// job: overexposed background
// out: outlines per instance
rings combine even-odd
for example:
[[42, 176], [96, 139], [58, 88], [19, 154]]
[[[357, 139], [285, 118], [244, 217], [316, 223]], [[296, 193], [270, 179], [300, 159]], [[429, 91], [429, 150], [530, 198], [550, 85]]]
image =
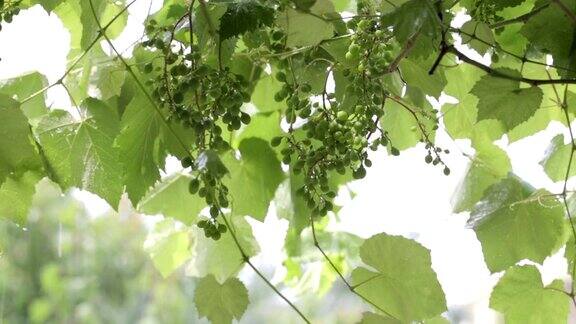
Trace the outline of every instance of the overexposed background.
[[[444, 290], [453, 321], [463, 323], [493, 323], [498, 321], [498, 315], [489, 309], [488, 304], [490, 293], [500, 276], [490, 274], [484, 263], [481, 247], [473, 231], [466, 227], [467, 213], [453, 214], [450, 202], [454, 191], [464, 174], [468, 160], [462, 153], [474, 154], [467, 140], [453, 141], [441, 130], [437, 137], [439, 145], [452, 151], [446, 161], [452, 172], [450, 176], [444, 176], [441, 169], [431, 167], [424, 162], [425, 151], [422, 146], [407, 150], [398, 157], [390, 157], [380, 151], [372, 155], [373, 165], [366, 179], [352, 183], [349, 188], [356, 194], [353, 199], [344, 191], [338, 199], [344, 206], [339, 214], [341, 221], [329, 224], [332, 230], [345, 231], [367, 238], [377, 233], [384, 232], [413, 238], [431, 250], [433, 266]], [[38, 5], [20, 13], [11, 24], [3, 24], [3, 30], [0, 34], [0, 81], [37, 70], [47, 77], [49, 82], [56, 82], [65, 71], [70, 40], [70, 36], [56, 15], [49, 15]], [[567, 130], [559, 124], [552, 124], [547, 130], [509, 145], [505, 137], [496, 142], [509, 153], [514, 172], [535, 187], [561, 193], [561, 184], [553, 184], [545, 174], [539, 162], [554, 135], [564, 132], [567, 139]], [[267, 270], [275, 282], [280, 282], [284, 275], [282, 249], [288, 221], [278, 219], [273, 205], [264, 223], [248, 218], [263, 251], [254, 260], [257, 265]], [[119, 49], [128, 49], [125, 55], [130, 56], [130, 46], [143, 33], [143, 22], [149, 10], [153, 12], [160, 8], [162, 0], [139, 0], [131, 7], [127, 28], [115, 42]], [[539, 266], [546, 284], [557, 278], [568, 279], [563, 249]], [[84, 203], [93, 217], [107, 213], [110, 208], [102, 199], [89, 193], [76, 190], [74, 196]], [[60, 86], [48, 90], [47, 100], [50, 107], [72, 110], [68, 96]], [[178, 171], [181, 165], [169, 157], [166, 175]], [[250, 282], [257, 280], [249, 269], [242, 272], [242, 280]], [[296, 290], [287, 288], [286, 293], [293, 298], [298, 298]], [[103, 49], [109, 53], [108, 47], [102, 42]], [[464, 22], [467, 18], [461, 14], [460, 21]], [[280, 306], [282, 301], [274, 301]]]

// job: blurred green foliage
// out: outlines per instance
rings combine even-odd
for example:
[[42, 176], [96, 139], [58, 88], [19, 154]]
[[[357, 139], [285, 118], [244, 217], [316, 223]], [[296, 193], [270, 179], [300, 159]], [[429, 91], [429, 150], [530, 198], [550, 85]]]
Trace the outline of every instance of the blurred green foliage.
[[7, 221], [0, 222], [0, 246], [2, 253], [0, 260], [0, 323], [200, 323], [193, 302], [194, 281], [178, 272], [164, 280], [151, 262], [148, 255], [142, 248], [147, 232], [146, 226], [138, 215], [111, 214], [91, 219], [82, 204], [69, 195], [63, 195], [51, 184], [46, 181], [39, 184], [27, 226], [24, 230]]

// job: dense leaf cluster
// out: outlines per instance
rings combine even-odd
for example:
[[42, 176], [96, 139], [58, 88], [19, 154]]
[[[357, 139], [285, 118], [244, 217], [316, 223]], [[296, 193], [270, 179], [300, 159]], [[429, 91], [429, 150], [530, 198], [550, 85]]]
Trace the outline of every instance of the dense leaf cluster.
[[[263, 221], [273, 200], [279, 215], [290, 221], [286, 242], [288, 281], [300, 278], [310, 251], [303, 248], [304, 232], [310, 230], [317, 253], [311, 255], [324, 259], [331, 283], [338, 278], [378, 313], [364, 313], [363, 323], [441, 322], [447, 304], [425, 247], [412, 240], [382, 233], [364, 241], [348, 235], [327, 235], [324, 215], [338, 212], [334, 200], [340, 186], [369, 174], [371, 150], [386, 149], [391, 157], [415, 146], [422, 151], [426, 163], [441, 166], [445, 175], [451, 174], [442, 157], [449, 152], [435, 144], [436, 132], [441, 128], [453, 139], [469, 139], [476, 152], [454, 198], [454, 212], [470, 212], [469, 223], [479, 239], [490, 272], [506, 271], [491, 296], [491, 307], [503, 313], [509, 323], [553, 323], [566, 321], [574, 289], [565, 290], [558, 280], [544, 288], [537, 267], [516, 265], [525, 259], [538, 264], [563, 246], [574, 277], [574, 226], [567, 182], [575, 172], [572, 159], [576, 148], [570, 125], [574, 118], [576, 2], [572, 0], [456, 1], [432, 0], [319, 0], [243, 1], [166, 0], [160, 10], [147, 18], [144, 38], [128, 58], [110, 41], [120, 34], [127, 20], [127, 8], [132, 4], [99, 0], [48, 1], [26, 0], [22, 7], [38, 4], [59, 16], [72, 35], [69, 68], [59, 81], [51, 85], [38, 73], [6, 81], [0, 89], [0, 215], [24, 226], [36, 183], [45, 176], [65, 190], [75, 187], [94, 192], [116, 208], [124, 192], [139, 211], [179, 220], [169, 235], [161, 236], [149, 251], [163, 276], [187, 262], [191, 275], [201, 277], [195, 299], [199, 313], [215, 323], [228, 323], [241, 317], [249, 302], [245, 286], [235, 276], [244, 265], [251, 267], [306, 322], [306, 315], [271, 284], [249, 259], [260, 250], [244, 215]], [[532, 187], [513, 174], [507, 152], [493, 142], [504, 137], [511, 143], [541, 131], [556, 120], [567, 126], [571, 138], [556, 137], [540, 163], [552, 181], [564, 183], [562, 192], [551, 193]], [[43, 96], [50, 87], [64, 87], [75, 104], [78, 115], [46, 107]], [[185, 169], [164, 179], [160, 176], [168, 155], [177, 157]], [[458, 104], [431, 105], [444, 94], [457, 99]], [[107, 56], [99, 46], [101, 40], [108, 42], [114, 57]], [[470, 51], [492, 58], [489, 64], [473, 59]]]

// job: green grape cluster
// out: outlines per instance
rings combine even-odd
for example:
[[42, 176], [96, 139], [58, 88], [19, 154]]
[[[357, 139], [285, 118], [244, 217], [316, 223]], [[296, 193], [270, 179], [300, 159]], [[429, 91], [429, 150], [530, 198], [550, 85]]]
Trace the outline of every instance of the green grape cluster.
[[22, 1], [20, 0], [0, 0], [0, 30], [1, 32], [2, 28], [1, 22], [11, 23], [14, 16], [15, 16], [20, 12], [20, 8], [19, 6]]
[[204, 230], [205, 236], [218, 240], [221, 234], [227, 230], [225, 224], [218, 224], [217, 218], [224, 213], [221, 209], [230, 207], [228, 198], [229, 190], [225, 184], [221, 181], [228, 171], [219, 158], [217, 152], [210, 150], [201, 152], [194, 162], [191, 157], [182, 158], [182, 167], [192, 167], [193, 171], [196, 175], [189, 183], [189, 193], [203, 198], [209, 207], [210, 218], [207, 220], [199, 221], [197, 225]]
[[[287, 107], [285, 113], [286, 122], [290, 125], [289, 132], [286, 136], [274, 138], [271, 143], [274, 146], [284, 145], [281, 151], [283, 157], [282, 162], [290, 165], [293, 172], [304, 176], [304, 185], [296, 191], [307, 201], [309, 208], [313, 210], [316, 215], [324, 215], [333, 209], [333, 199], [336, 195], [335, 189], [329, 183], [329, 172], [344, 174], [349, 170], [355, 179], [360, 179], [366, 176], [366, 168], [371, 166], [372, 162], [368, 157], [368, 148], [376, 149], [381, 144], [387, 145], [389, 141], [385, 133], [379, 130], [377, 118], [373, 118], [372, 113], [367, 112], [366, 107], [357, 104], [353, 110], [341, 109], [333, 93], [324, 93], [320, 102], [311, 102], [309, 93], [311, 89], [310, 85], [305, 83], [299, 84], [293, 80], [289, 80], [285, 71], [281, 71], [276, 74], [276, 78], [284, 84], [280, 91], [274, 96], [277, 101], [285, 100]], [[297, 128], [293, 127], [299, 119], [304, 120], [303, 126]], [[379, 138], [372, 138], [377, 132], [381, 133]]]
[[211, 238], [215, 240], [219, 240], [222, 234], [223, 234], [227, 232], [227, 226], [223, 224], [217, 222], [212, 218], [208, 219], [200, 220], [197, 224], [198, 227], [203, 229], [206, 237]]
[[[345, 95], [350, 98], [355, 98], [352, 104], [339, 102], [334, 94], [324, 89], [320, 100], [311, 100], [311, 86], [306, 83], [299, 83], [291, 69], [292, 63], [289, 59], [297, 59], [298, 55], [281, 61], [277, 64], [281, 71], [276, 73], [276, 79], [284, 84], [273, 99], [286, 102], [285, 118], [289, 126], [288, 134], [272, 139], [272, 146], [281, 146], [282, 161], [290, 166], [294, 173], [303, 175], [304, 185], [297, 190], [317, 216], [322, 216], [333, 209], [333, 199], [336, 195], [336, 188], [330, 185], [329, 176], [332, 171], [341, 174], [350, 173], [354, 179], [364, 178], [372, 162], [369, 158], [369, 151], [376, 151], [380, 146], [387, 147], [392, 155], [400, 155], [399, 151], [393, 144], [387, 132], [380, 128], [379, 123], [385, 116], [384, 103], [392, 96], [386, 88], [382, 76], [388, 72], [395, 59], [393, 52], [395, 47], [391, 44], [392, 34], [375, 18], [354, 18], [349, 23], [349, 27], [354, 30], [346, 56], [349, 63], [344, 67], [339, 65], [330, 67], [333, 71], [337, 69], [349, 80]], [[428, 139], [425, 127], [419, 122], [423, 134], [422, 139], [426, 144], [431, 163], [444, 165], [439, 154], [444, 151], [436, 146]], [[416, 117], [438, 122], [436, 116], [431, 116], [423, 112], [418, 112], [421, 116]], [[445, 168], [444, 174], [449, 174], [449, 169]]]
[[152, 19], [146, 27], [147, 32], [153, 36], [143, 44], [161, 54], [162, 64], [147, 63], [143, 71], [154, 76], [147, 83], [154, 88], [153, 95], [163, 108], [169, 111], [169, 120], [180, 123], [194, 131], [198, 153], [198, 157], [191, 156], [182, 160], [182, 166], [187, 167], [191, 166], [198, 175], [190, 184], [190, 192], [204, 198], [210, 207], [211, 222], [201, 224], [208, 237], [218, 239], [225, 225], [217, 225], [216, 218], [222, 213], [220, 209], [228, 207], [228, 190], [222, 183], [222, 178], [226, 172], [220, 172], [226, 167], [198, 167], [199, 160], [209, 160], [205, 165], [220, 163], [216, 151], [224, 151], [230, 149], [230, 144], [223, 136], [223, 126], [229, 131], [239, 130], [243, 124], [250, 124], [251, 116], [241, 110], [243, 104], [250, 101], [249, 84], [242, 76], [235, 74], [227, 67], [214, 67], [204, 62], [200, 48], [192, 44], [184, 44], [174, 41], [174, 29], [160, 28]]

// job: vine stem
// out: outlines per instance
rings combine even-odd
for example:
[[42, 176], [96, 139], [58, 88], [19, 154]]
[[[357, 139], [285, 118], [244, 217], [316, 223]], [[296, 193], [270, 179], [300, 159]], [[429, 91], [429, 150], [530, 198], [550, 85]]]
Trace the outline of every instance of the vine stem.
[[488, 26], [492, 29], [503, 27], [507, 25], [526, 22], [527, 21], [533, 16], [534, 16], [544, 9], [548, 7], [549, 7], [550, 3], [547, 3], [540, 6], [525, 14], [506, 20], [500, 21], [490, 25]]
[[343, 274], [338, 268], [332, 260], [323, 249], [320, 245], [317, 239], [316, 231], [312, 215], [310, 215], [309, 220], [312, 232], [314, 246], [316, 247], [323, 256], [323, 257], [329, 264], [349, 290], [354, 294], [386, 315], [394, 319], [399, 320], [399, 319], [384, 309], [380, 306], [376, 304], [363, 295], [359, 293], [356, 289], [360, 286], [364, 284], [368, 281], [372, 280], [380, 276], [380, 275], [370, 278], [366, 281], [361, 282], [356, 285], [351, 285], [349, 281], [345, 278]]
[[57, 85], [63, 85], [64, 80], [71, 72], [80, 61], [84, 58], [103, 36], [105, 36], [105, 31], [120, 17], [138, 0], [132, 0], [119, 12], [103, 27], [99, 26], [99, 30], [97, 35], [94, 40], [90, 43], [80, 56], [77, 57], [65, 71], [63, 75], [55, 82], [39, 90], [23, 100], [19, 103], [23, 104], [29, 101], [48, 90]]
[[386, 70], [385, 73], [390, 73], [396, 70], [403, 59], [409, 55], [413, 48], [420, 33], [420, 29], [417, 30], [406, 42], [400, 52]]
[[[102, 34], [107, 42], [129, 73], [136, 83], [139, 89], [143, 92], [147, 99], [155, 109], [156, 113], [160, 115], [162, 120], [185, 151], [192, 157], [189, 151], [183, 141], [173, 129], [163, 115], [160, 109], [154, 100], [131, 67], [121, 55], [111, 41], [108, 36], [103, 33]], [[311, 323], [309, 319], [283, 294], [267, 279], [249, 259], [248, 255], [246, 254], [239, 241], [230, 224], [224, 215], [222, 215], [227, 227], [230, 229], [230, 233], [237, 248], [242, 256], [243, 262], [247, 263], [258, 276], [280, 297], [303, 319], [305, 323]], [[91, 10], [98, 27], [102, 29], [101, 25], [93, 4], [93, 0], [89, 0]], [[204, 1], [200, 0], [201, 5]]]
[[[529, 84], [533, 86], [545, 85], [564, 84], [576, 84], [576, 79], [536, 79], [528, 78], [521, 76], [518, 77], [501, 72], [479, 62], [472, 59], [461, 52], [452, 45], [445, 45], [441, 49], [438, 57], [436, 61], [439, 63], [445, 55], [449, 53], [453, 54], [457, 57], [462, 61], [466, 63], [474, 66], [495, 77], [515, 81], [521, 82]], [[433, 72], [432, 68], [430, 72], [434, 73]]]
[[307, 323], [311, 323], [311, 321], [301, 312], [297, 306], [296, 306], [269, 281], [261, 272], [251, 261], [248, 255], [247, 255], [239, 241], [237, 236], [231, 224], [222, 212], [221, 216], [229, 230], [230, 234], [242, 257], [242, 261], [249, 265], [249, 266], [277, 295], [281, 298], [300, 316], [303, 321]]
[[[561, 194], [562, 199], [571, 228], [576, 245], [576, 225], [573, 220], [567, 197], [568, 191], [568, 181], [570, 177], [570, 173], [573, 162], [573, 158], [576, 151], [576, 144], [573, 130], [572, 129], [568, 109], [567, 98], [568, 88], [565, 89], [563, 98], [561, 100], [555, 86], [552, 86], [557, 99], [557, 102], [560, 106], [564, 114], [569, 132], [570, 138], [570, 153], [565, 174], [562, 193]], [[576, 274], [576, 260], [572, 260], [571, 276], [573, 281]], [[571, 286], [569, 295], [572, 299], [576, 307], [574, 283]], [[550, 73], [546, 71], [549, 77], [550, 77]]]

